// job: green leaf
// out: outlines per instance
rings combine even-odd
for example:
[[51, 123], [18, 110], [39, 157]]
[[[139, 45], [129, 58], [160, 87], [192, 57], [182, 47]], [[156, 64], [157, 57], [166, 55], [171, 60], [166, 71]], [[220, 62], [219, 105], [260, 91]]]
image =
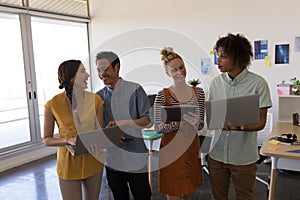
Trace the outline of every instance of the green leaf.
[[294, 77], [289, 80], [295, 85], [300, 85], [300, 80], [299, 80], [295, 77]]
[[196, 86], [201, 83], [199, 79], [192, 79], [188, 81], [189, 84], [195, 86]]

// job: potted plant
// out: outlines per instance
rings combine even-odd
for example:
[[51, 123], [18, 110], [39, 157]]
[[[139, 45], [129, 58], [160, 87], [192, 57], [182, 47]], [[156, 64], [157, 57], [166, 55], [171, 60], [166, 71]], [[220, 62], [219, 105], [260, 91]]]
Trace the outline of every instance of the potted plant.
[[189, 84], [196, 87], [197, 85], [201, 83], [199, 79], [192, 79], [188, 81]]
[[291, 78], [290, 81], [294, 84], [292, 88], [293, 93], [296, 95], [300, 95], [300, 80], [295, 77]]

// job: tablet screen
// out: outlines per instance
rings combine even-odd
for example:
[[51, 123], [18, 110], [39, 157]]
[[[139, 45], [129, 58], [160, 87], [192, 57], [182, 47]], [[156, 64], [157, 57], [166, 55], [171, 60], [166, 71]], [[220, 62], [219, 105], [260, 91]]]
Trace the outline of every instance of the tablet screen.
[[196, 105], [189, 105], [185, 104], [183, 105], [166, 106], [162, 106], [161, 109], [161, 118], [162, 122], [180, 121], [183, 121], [183, 116], [184, 114], [188, 114], [189, 112], [196, 113]]

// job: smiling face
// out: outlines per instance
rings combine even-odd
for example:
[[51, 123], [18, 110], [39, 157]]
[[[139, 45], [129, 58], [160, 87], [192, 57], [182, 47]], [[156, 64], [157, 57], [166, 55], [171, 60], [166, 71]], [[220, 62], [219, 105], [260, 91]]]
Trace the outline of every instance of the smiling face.
[[186, 74], [186, 69], [183, 61], [180, 58], [176, 58], [167, 63], [166, 67], [166, 71], [167, 75], [171, 77], [172, 78], [174, 83], [176, 83], [185, 82]]
[[97, 69], [99, 78], [103, 81], [103, 83], [113, 89], [114, 89], [115, 86], [119, 79], [119, 72], [120, 64], [118, 63], [113, 67], [109, 61], [108, 59], [99, 59], [97, 62]]
[[87, 89], [88, 85], [87, 87], [87, 81], [89, 77], [89, 74], [87, 73], [85, 68], [83, 64], [80, 64], [80, 65], [75, 76], [74, 87], [74, 88], [79, 89]]

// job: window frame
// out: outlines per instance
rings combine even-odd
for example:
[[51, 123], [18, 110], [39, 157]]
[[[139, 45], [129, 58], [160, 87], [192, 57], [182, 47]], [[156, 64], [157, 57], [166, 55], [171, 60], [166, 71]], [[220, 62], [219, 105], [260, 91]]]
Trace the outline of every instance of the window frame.
[[[0, 4], [0, 12], [10, 14], [14, 14], [19, 16], [23, 49], [23, 58], [25, 70], [25, 77], [35, 77], [34, 70], [32, 70], [32, 67], [29, 70], [29, 66], [31, 66], [35, 69], [34, 65], [32, 35], [31, 30], [30, 17], [42, 17], [50, 19], [54, 19], [58, 20], [74, 22], [85, 23], [87, 28], [88, 54], [89, 58], [88, 59], [90, 62], [90, 30], [89, 32], [90, 24], [90, 17], [82, 17], [59, 14], [55, 13], [45, 12], [34, 10], [26, 9], [22, 7], [12, 6], [4, 6]], [[30, 133], [31, 141], [29, 142], [22, 143], [3, 148], [0, 151], [0, 163], [8, 159], [12, 159], [21, 155], [40, 150], [47, 149], [43, 143], [43, 139], [39, 137], [42, 130], [37, 121], [33, 127], [30, 121]], [[31, 114], [29, 113], [30, 116], [34, 116], [34, 119], [28, 119], [31, 120], [39, 120], [38, 102], [35, 106], [29, 103], [28, 104], [28, 109]], [[36, 80], [32, 80], [33, 82], [33, 87], [36, 91]], [[53, 149], [51, 149], [49, 154], [53, 154]], [[32, 90], [29, 88], [27, 88], [27, 93]], [[21, 164], [28, 161], [20, 161]], [[91, 68], [88, 72], [91, 73]], [[31, 73], [27, 76], [26, 73]], [[1, 167], [0, 170], [1, 173]]]

